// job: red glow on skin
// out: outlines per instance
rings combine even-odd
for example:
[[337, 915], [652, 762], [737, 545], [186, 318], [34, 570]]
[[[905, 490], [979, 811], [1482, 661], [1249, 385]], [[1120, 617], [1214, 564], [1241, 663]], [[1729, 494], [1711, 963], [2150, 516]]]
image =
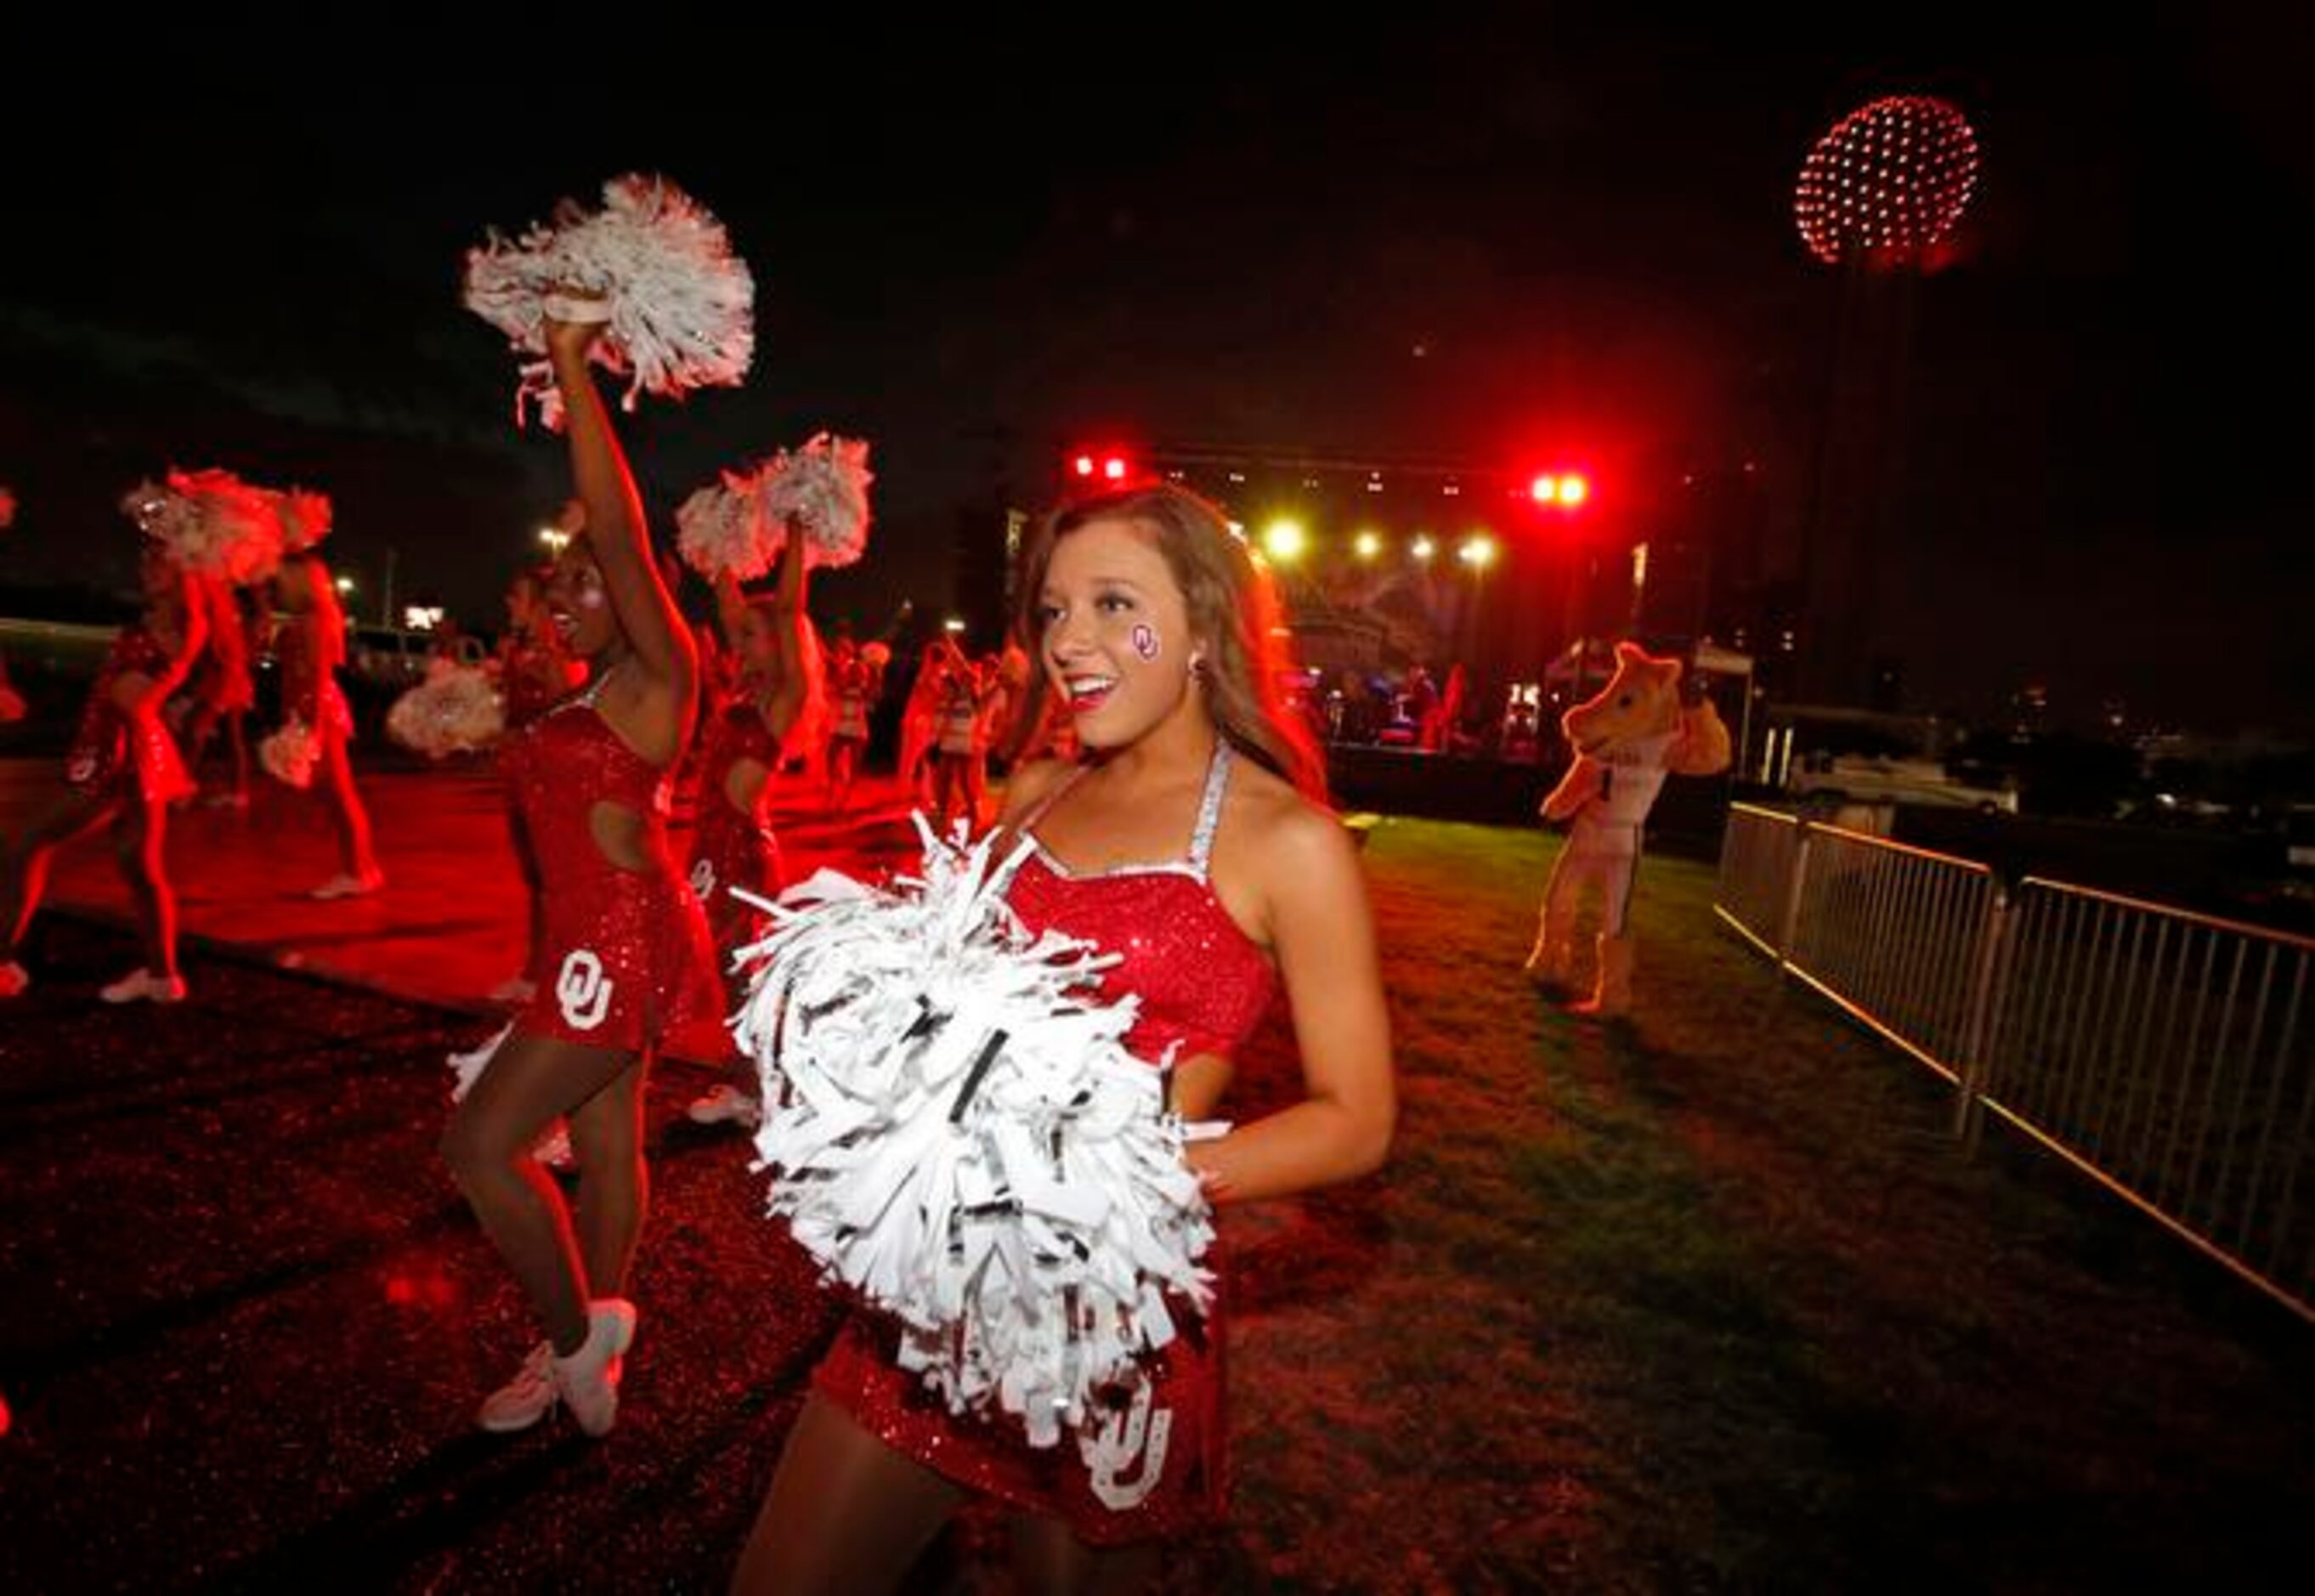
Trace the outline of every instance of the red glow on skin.
[[395, 1307], [441, 1309], [452, 1307], [459, 1298], [458, 1287], [448, 1274], [438, 1269], [420, 1272], [400, 1272], [388, 1275], [385, 1283], [385, 1296], [388, 1303]]

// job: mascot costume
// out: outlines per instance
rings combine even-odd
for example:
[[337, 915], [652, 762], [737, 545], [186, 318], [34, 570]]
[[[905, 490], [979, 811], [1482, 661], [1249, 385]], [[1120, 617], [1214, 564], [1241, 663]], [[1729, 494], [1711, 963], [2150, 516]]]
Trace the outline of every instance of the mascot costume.
[[1615, 675], [1601, 694], [1565, 714], [1561, 725], [1575, 758], [1563, 778], [1543, 802], [1540, 812], [1548, 821], [1573, 820], [1568, 840], [1548, 881], [1537, 943], [1526, 967], [1548, 985], [1566, 989], [1574, 981], [1575, 919], [1580, 898], [1586, 885], [1596, 885], [1601, 896], [1596, 985], [1592, 998], [1571, 1006], [1574, 1013], [1610, 1017], [1628, 1013], [1635, 948], [1627, 918], [1645, 820], [1667, 775], [1710, 776], [1726, 769], [1732, 760], [1729, 733], [1708, 699], [1682, 704], [1681, 660], [1651, 657], [1633, 643], [1618, 643]]

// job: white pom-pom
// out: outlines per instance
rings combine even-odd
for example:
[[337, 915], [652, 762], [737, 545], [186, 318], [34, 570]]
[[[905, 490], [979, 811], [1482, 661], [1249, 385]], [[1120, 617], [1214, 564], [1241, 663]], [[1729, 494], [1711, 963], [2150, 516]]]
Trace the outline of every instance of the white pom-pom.
[[488, 748], [501, 737], [505, 729], [503, 698], [485, 669], [438, 659], [430, 663], [427, 680], [404, 693], [390, 708], [386, 723], [388, 736], [403, 746], [437, 759]]
[[319, 492], [295, 487], [276, 495], [281, 528], [283, 551], [296, 554], [310, 551], [330, 535], [333, 521], [333, 508], [328, 497]]
[[293, 715], [277, 731], [262, 740], [259, 750], [262, 766], [269, 775], [297, 790], [309, 789], [320, 749], [315, 732], [298, 717]]
[[[465, 303], [508, 335], [519, 352], [545, 356], [544, 321], [560, 290], [575, 290], [602, 301], [583, 310], [568, 303], [551, 307], [562, 320], [584, 315], [609, 324], [590, 358], [630, 379], [624, 402], [629, 410], [642, 390], [675, 397], [704, 386], [738, 386], [752, 360], [754, 284], [746, 264], [732, 253], [723, 224], [676, 186], [660, 178], [629, 173], [605, 185], [603, 210], [590, 214], [566, 204], [552, 227], [534, 226], [511, 242], [496, 235], [468, 255]], [[519, 421], [527, 397], [537, 397], [548, 427], [561, 426], [561, 400], [544, 359], [525, 365], [518, 402]]]
[[1074, 1432], [1082, 1450], [1098, 1445], [1099, 1396], [1146, 1386], [1145, 1358], [1175, 1334], [1166, 1292], [1205, 1307], [1211, 1279], [1197, 1263], [1212, 1238], [1210, 1210], [1182, 1152], [1190, 1129], [1165, 1110], [1164, 1073], [1124, 1051], [1136, 999], [1102, 1002], [1095, 978], [1115, 959], [1054, 933], [1031, 940], [1003, 900], [1025, 848], [992, 871], [989, 838], [971, 847], [936, 840], [919, 816], [924, 879], [882, 891], [825, 871], [784, 895], [767, 939], [735, 956], [753, 982], [733, 1031], [761, 1071], [766, 1112], [756, 1146], [772, 1181], [770, 1206], [831, 1277], [895, 1317], [902, 1328], [900, 1359], [957, 1411], [1003, 1411], [1019, 1418], [1033, 1446], [1048, 1447]]
[[869, 520], [869, 487], [874, 479], [867, 467], [868, 443], [821, 432], [794, 452], [782, 451], [768, 466], [762, 490], [766, 514], [776, 528], [787, 524], [802, 526], [808, 538], [806, 564], [818, 568], [837, 568], [855, 563], [865, 553]]
[[679, 551], [688, 565], [712, 580], [727, 572], [743, 582], [768, 572], [778, 548], [767, 539], [757, 476], [725, 471], [717, 483], [696, 491], [677, 511]]
[[121, 507], [146, 533], [163, 544], [178, 564], [188, 571], [239, 584], [266, 577], [279, 565], [283, 545], [283, 525], [275, 493], [244, 483], [226, 470], [212, 469], [191, 472], [170, 471], [164, 484], [141, 483], [124, 497]]

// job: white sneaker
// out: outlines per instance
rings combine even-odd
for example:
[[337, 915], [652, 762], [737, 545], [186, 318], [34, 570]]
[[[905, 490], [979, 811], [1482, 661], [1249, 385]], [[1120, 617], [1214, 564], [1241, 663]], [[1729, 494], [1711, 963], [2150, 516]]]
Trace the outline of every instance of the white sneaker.
[[551, 1369], [555, 1391], [584, 1433], [599, 1438], [609, 1432], [616, 1421], [624, 1354], [632, 1343], [637, 1321], [634, 1307], [624, 1299], [606, 1299], [590, 1304], [590, 1334], [580, 1350], [570, 1357], [552, 1357]]
[[373, 870], [361, 875], [341, 873], [313, 890], [309, 895], [315, 900], [327, 900], [373, 894], [386, 884], [382, 871]]
[[0, 962], [0, 1000], [22, 995], [31, 985], [29, 971], [19, 962], [12, 960]]
[[[590, 1337], [570, 1361], [554, 1356], [551, 1341], [542, 1340], [530, 1350], [513, 1378], [483, 1403], [479, 1417], [481, 1429], [506, 1434], [535, 1427], [561, 1401], [571, 1400], [573, 1414], [590, 1435], [602, 1435], [611, 1428], [616, 1417], [616, 1388], [623, 1369], [623, 1355], [633, 1341], [637, 1318], [632, 1305], [621, 1299], [602, 1299], [590, 1305]], [[566, 1366], [579, 1395], [575, 1400], [561, 1386]], [[599, 1428], [588, 1428], [588, 1417], [599, 1415]]]
[[752, 1128], [760, 1123], [762, 1116], [761, 1105], [754, 1097], [730, 1085], [718, 1085], [689, 1105], [686, 1113], [692, 1122], [704, 1125], [737, 1122]]
[[551, 1369], [554, 1359], [552, 1343], [542, 1340], [528, 1353], [513, 1379], [485, 1399], [479, 1413], [480, 1428], [492, 1432], [506, 1433], [528, 1429], [538, 1423], [555, 1405], [557, 1398]]
[[147, 969], [140, 968], [102, 988], [98, 996], [107, 1004], [119, 1005], [137, 1001], [150, 1001], [161, 1004], [173, 1004], [184, 1000], [188, 989], [182, 977], [155, 976]]

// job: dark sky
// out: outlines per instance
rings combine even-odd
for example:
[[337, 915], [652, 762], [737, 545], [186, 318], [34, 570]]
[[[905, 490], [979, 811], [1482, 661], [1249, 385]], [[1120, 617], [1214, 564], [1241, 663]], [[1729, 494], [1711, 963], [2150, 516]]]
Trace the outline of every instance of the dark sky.
[[[565, 51], [377, 21], [377, 41], [147, 34], [134, 52], [13, 42], [6, 105], [10, 224], [0, 238], [0, 471], [26, 498], [0, 581], [127, 573], [117, 517], [55, 457], [112, 460], [109, 405], [137, 448], [268, 479], [367, 439], [373, 474], [348, 468], [333, 555], [368, 575], [394, 545], [405, 586], [431, 587], [480, 618], [561, 479], [555, 443], [510, 429], [511, 361], [455, 297], [462, 250], [625, 169], [662, 170], [722, 214], [759, 278], [758, 364], [747, 390], [650, 405], [630, 432], [648, 493], [670, 504], [714, 471], [827, 425], [874, 441], [882, 528], [867, 569], [829, 580], [821, 604], [874, 624], [900, 596], [942, 600], [959, 509], [1003, 475], [1033, 506], [1069, 442], [1104, 436], [1501, 462], [1581, 456], [1600, 473], [1599, 536], [1645, 536], [1680, 474], [1757, 461], [1781, 536], [1805, 515], [1837, 288], [1794, 233], [1790, 188], [1809, 144], [1844, 112], [1885, 92], [1941, 93], [1971, 116], [1985, 155], [1982, 195], [1956, 264], [1921, 285], [1899, 528], [1899, 646], [1917, 705], [1981, 710], [2030, 677], [2078, 711], [2116, 693], [2142, 714], [2310, 730], [2310, 500], [2299, 440], [2311, 315], [2293, 249], [2311, 216], [2307, 28], [2238, 10], [2099, 27], [2047, 49], [1915, 8], [1885, 37], [1642, 24], [1521, 9], [1426, 12], [1422, 27], [1360, 28], [1317, 11], [1292, 28], [1175, 11], [1136, 13], [1132, 38], [1097, 20], [929, 35], [859, 13], [817, 28], [647, 27]], [[423, 483], [376, 484], [418, 441], [443, 473], [441, 514], [415, 512]], [[237, 456], [278, 423], [288, 459]]]

